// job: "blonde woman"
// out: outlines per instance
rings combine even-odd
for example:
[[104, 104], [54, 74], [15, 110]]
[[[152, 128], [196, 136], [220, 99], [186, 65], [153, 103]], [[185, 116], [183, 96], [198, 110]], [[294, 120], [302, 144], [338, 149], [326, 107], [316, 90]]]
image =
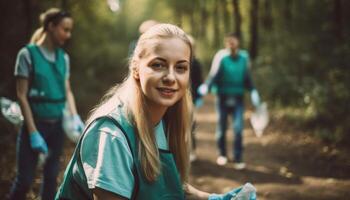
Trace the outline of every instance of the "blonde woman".
[[110, 199], [114, 200], [125, 199], [143, 199], [147, 200], [168, 199], [180, 200], [185, 198], [184, 190], [198, 199], [208, 199], [210, 194], [195, 189], [186, 183], [188, 178], [191, 122], [191, 98], [189, 88], [189, 73], [191, 69], [192, 47], [184, 31], [176, 26], [168, 24], [160, 24], [154, 26], [141, 35], [130, 62], [129, 75], [123, 83], [111, 89], [102, 102], [92, 113], [88, 120], [89, 125], [80, 141], [72, 158], [66, 170], [64, 180], [57, 194], [55, 199]]

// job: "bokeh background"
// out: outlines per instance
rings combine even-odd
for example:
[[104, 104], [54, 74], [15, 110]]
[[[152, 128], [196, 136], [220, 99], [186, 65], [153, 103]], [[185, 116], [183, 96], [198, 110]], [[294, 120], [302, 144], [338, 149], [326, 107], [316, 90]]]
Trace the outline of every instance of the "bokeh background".
[[[242, 36], [241, 47], [248, 50], [251, 56], [253, 78], [262, 98], [268, 105], [271, 117], [271, 123], [265, 134], [281, 139], [291, 138], [287, 145], [307, 140], [316, 149], [301, 149], [300, 160], [316, 156], [312, 153], [326, 153], [326, 157], [316, 157], [325, 161], [313, 166], [309, 170], [327, 168], [324, 176], [333, 179], [332, 173], [335, 169], [344, 172], [339, 175], [344, 182], [338, 183], [345, 189], [336, 196], [324, 196], [315, 194], [315, 199], [346, 199], [345, 187], [349, 189], [350, 169], [350, 162], [348, 158], [350, 139], [350, 12], [350, 1], [344, 0], [73, 0], [0, 0], [0, 95], [15, 100], [15, 79], [13, 75], [16, 54], [29, 40], [31, 35], [39, 25], [38, 15], [50, 7], [57, 7], [71, 12], [74, 20], [73, 37], [65, 47], [71, 58], [71, 81], [80, 114], [85, 118], [88, 113], [110, 87], [121, 81], [127, 72], [129, 43], [138, 38], [138, 27], [144, 20], [153, 19], [161, 22], [177, 24], [196, 39], [196, 56], [202, 62], [204, 78], [209, 70], [211, 61], [216, 51], [223, 47], [223, 38], [226, 33], [235, 32]], [[0, 166], [1, 170], [0, 197], [5, 195], [14, 176], [16, 128], [0, 116], [0, 142], [2, 153]], [[205, 132], [215, 132], [215, 123], [208, 127], [204, 119], [198, 135], [200, 142], [198, 151], [201, 151], [201, 139], [210, 138], [214, 149], [214, 134], [206, 136]], [[192, 181], [202, 188], [216, 189], [196, 179], [201, 177], [201, 170], [207, 174], [215, 171], [199, 165], [194, 165], [195, 173]], [[199, 114], [214, 113], [212, 97], [209, 97]], [[274, 199], [273, 188], [264, 188], [260, 194], [267, 199]], [[291, 163], [294, 158], [289, 159], [289, 154], [301, 146], [297, 146], [278, 156]], [[299, 195], [275, 199], [314, 199], [310, 196], [303, 196], [306, 190]], [[74, 144], [68, 142], [65, 157], [62, 162], [69, 160]], [[234, 182], [233, 186], [245, 181], [244, 175], [239, 182]], [[259, 142], [251, 134], [251, 141]], [[274, 174], [281, 174], [280, 166]], [[35, 197], [35, 186], [31, 199]], [[246, 174], [249, 178], [255, 174]]]

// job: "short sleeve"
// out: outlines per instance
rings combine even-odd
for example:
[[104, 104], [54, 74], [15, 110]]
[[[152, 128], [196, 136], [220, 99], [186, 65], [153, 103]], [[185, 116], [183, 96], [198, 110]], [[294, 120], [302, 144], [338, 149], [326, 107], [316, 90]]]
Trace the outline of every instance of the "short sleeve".
[[31, 59], [30, 54], [27, 48], [26, 49], [25, 47], [21, 49], [18, 54], [16, 60], [14, 74], [17, 77], [21, 77], [28, 78], [30, 74], [32, 62]]
[[84, 172], [87, 178], [88, 187], [92, 189], [97, 187], [127, 198], [131, 198], [134, 185], [134, 177], [132, 172], [133, 162], [133, 158], [125, 136], [118, 127], [108, 120], [103, 120], [102, 122], [98, 122], [86, 132], [82, 141], [81, 152], [81, 159], [83, 164]]

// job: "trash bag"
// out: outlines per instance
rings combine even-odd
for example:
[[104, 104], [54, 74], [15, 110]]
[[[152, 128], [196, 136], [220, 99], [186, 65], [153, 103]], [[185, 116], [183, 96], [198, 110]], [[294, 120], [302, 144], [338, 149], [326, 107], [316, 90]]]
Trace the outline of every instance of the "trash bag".
[[261, 137], [265, 129], [268, 124], [269, 120], [269, 116], [267, 108], [267, 104], [265, 102], [261, 104], [260, 104], [252, 114], [250, 118], [250, 122], [257, 137]]
[[239, 190], [240, 191], [237, 191], [236, 195], [231, 198], [231, 200], [255, 200], [257, 199], [256, 194], [256, 188], [250, 183], [246, 183], [246, 184], [242, 186]]
[[74, 116], [70, 114], [70, 113], [67, 108], [67, 105], [63, 112], [63, 118], [62, 123], [63, 129], [65, 133], [69, 140], [70, 140], [75, 143], [77, 143], [82, 133], [76, 126], [76, 125], [74, 122]]
[[21, 111], [19, 104], [15, 101], [13, 101], [9, 99], [4, 97], [0, 97], [0, 103], [1, 111], [4, 117], [9, 121], [16, 126], [21, 126], [23, 122], [24, 118]]

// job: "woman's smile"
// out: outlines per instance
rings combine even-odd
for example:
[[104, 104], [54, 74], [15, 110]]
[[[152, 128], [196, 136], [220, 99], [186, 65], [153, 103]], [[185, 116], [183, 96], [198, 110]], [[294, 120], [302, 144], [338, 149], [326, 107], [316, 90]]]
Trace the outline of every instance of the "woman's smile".
[[156, 89], [160, 92], [161, 96], [168, 98], [170, 98], [174, 96], [174, 94], [178, 91], [175, 89], [164, 87], [159, 87]]

